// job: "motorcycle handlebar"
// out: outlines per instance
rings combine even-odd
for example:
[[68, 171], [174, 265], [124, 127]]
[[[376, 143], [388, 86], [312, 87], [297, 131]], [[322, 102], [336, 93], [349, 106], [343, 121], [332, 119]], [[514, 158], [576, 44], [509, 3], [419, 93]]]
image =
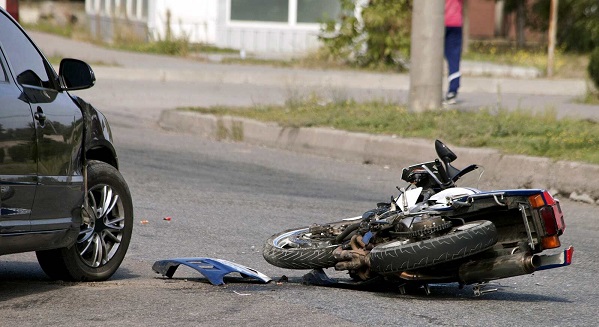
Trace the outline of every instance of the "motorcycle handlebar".
[[447, 188], [451, 186], [452, 186], [453, 182], [448, 176], [447, 171], [442, 163], [437, 159], [436, 158], [435, 162], [441, 181], [441, 185], [439, 185], [443, 188]]

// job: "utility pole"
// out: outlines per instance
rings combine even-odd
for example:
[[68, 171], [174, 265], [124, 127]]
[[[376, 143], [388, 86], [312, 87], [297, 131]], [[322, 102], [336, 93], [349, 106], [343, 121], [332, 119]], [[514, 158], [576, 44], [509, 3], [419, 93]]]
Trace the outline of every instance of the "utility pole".
[[428, 110], [441, 108], [442, 94], [443, 64], [444, 30], [444, 12], [445, 4], [444, 0], [419, 0], [413, 2], [411, 44], [410, 82], [409, 101], [409, 110], [413, 112], [422, 112]]
[[557, 30], [558, 8], [559, 0], [551, 0], [550, 9], [549, 33], [548, 42], [548, 48], [547, 71], [547, 77], [552, 77], [554, 73], [554, 58], [556, 39]]

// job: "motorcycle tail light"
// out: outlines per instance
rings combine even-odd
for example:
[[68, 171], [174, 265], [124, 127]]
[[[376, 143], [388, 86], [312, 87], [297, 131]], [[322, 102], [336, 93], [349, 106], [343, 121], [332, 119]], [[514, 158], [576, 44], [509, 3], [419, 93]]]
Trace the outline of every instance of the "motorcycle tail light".
[[539, 209], [539, 213], [542, 219], [546, 234], [549, 235], [554, 235], [558, 234], [558, 228], [556, 220], [555, 213], [553, 207], [550, 206], [546, 206]]
[[559, 201], [556, 201], [554, 206], [553, 207], [557, 225], [558, 230], [558, 234], [561, 235], [565, 230], [566, 226], [563, 213], [561, 209], [561, 207]]
[[557, 248], [561, 246], [561, 244], [558, 236], [556, 235], [551, 235], [553, 236], [548, 236], [543, 238], [542, 240], [542, 244], [544, 249], [548, 249]]
[[538, 208], [542, 207], [546, 204], [542, 194], [538, 194], [529, 197], [529, 201], [533, 209], [534, 208]]
[[542, 248], [547, 249], [556, 248], [561, 246], [559, 235], [561, 235], [565, 229], [565, 224], [559, 202], [553, 198], [549, 192], [543, 191], [542, 193], [530, 196], [529, 198], [529, 202], [534, 210], [536, 210], [543, 226], [545, 236], [542, 239]]
[[545, 231], [547, 235], [562, 235], [565, 229], [565, 223], [559, 202], [553, 198], [549, 192], [543, 191], [542, 193], [530, 196], [528, 201], [533, 209], [537, 209], [538, 213], [541, 218]]

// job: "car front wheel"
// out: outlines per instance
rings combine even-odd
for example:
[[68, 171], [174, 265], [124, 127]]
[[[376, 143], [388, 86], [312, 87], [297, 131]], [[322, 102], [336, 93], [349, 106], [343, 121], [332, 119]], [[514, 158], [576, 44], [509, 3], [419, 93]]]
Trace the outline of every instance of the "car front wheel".
[[38, 261], [45, 273], [52, 278], [69, 281], [102, 281], [111, 277], [116, 271], [124, 258], [132, 235], [133, 215], [133, 209], [131, 197], [127, 184], [117, 169], [110, 165], [99, 161], [90, 161], [88, 165], [88, 206], [82, 210], [82, 225], [76, 243], [70, 247], [36, 252]]

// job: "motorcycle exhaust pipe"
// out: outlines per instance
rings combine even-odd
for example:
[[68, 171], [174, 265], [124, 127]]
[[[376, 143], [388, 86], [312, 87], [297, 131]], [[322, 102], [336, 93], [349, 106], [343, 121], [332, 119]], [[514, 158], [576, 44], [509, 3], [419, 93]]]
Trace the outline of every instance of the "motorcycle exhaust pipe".
[[537, 256], [524, 253], [518, 253], [516, 254], [500, 256], [495, 258], [485, 259], [466, 263], [461, 265], [459, 269], [459, 275], [460, 281], [466, 284], [480, 283], [505, 278], [529, 274], [533, 273], [541, 264], [541, 259]]

